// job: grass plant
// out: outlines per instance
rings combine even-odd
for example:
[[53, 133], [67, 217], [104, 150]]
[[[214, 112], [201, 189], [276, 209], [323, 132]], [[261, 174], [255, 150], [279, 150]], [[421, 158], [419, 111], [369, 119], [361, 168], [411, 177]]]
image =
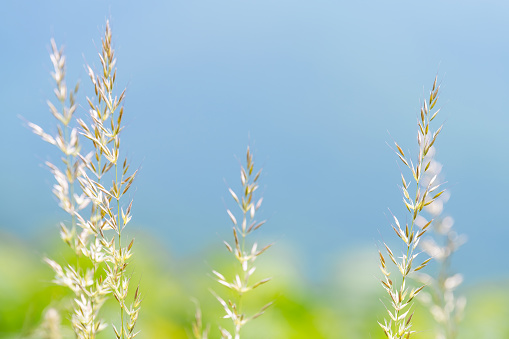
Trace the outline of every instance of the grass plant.
[[[82, 267], [78, 259], [76, 265], [70, 264], [64, 267], [50, 259], [45, 259], [55, 272], [55, 283], [68, 287], [75, 293], [75, 304], [72, 325], [77, 338], [82, 339], [94, 339], [98, 333], [106, 327], [106, 323], [100, 318], [100, 310], [109, 295], [113, 294], [119, 305], [120, 325], [112, 325], [117, 338], [132, 338], [136, 335], [134, 331], [140, 307], [141, 298], [137, 287], [132, 304], [128, 306], [126, 301], [129, 289], [130, 278], [127, 269], [134, 240], [128, 241], [121, 233], [131, 219], [132, 200], [125, 208], [124, 203], [125, 197], [137, 173], [129, 174], [129, 165], [126, 158], [122, 163], [120, 156], [120, 133], [122, 129], [124, 90], [118, 96], [115, 94], [116, 62], [112, 45], [112, 35], [108, 21], [102, 42], [102, 50], [99, 56], [103, 68], [97, 76], [90, 66], [86, 66], [95, 91], [95, 99], [88, 98], [90, 124], [81, 119], [72, 119], [76, 110], [75, 95], [79, 86], [68, 95], [69, 106], [65, 106], [68, 92], [65, 82], [65, 57], [53, 41], [51, 59], [55, 68], [52, 75], [56, 82], [55, 94], [62, 107], [60, 111], [52, 103], [47, 101], [51, 112], [59, 122], [57, 135], [53, 138], [37, 125], [30, 123], [32, 130], [44, 140], [57, 146], [64, 153], [63, 162], [63, 170], [51, 163], [47, 163], [57, 182], [53, 190], [62, 207], [71, 217], [71, 226], [61, 223], [61, 238], [75, 251], [77, 258], [82, 257], [86, 258], [86, 264]], [[80, 149], [79, 134], [90, 140], [93, 151], [85, 155]], [[71, 121], [81, 127], [80, 133], [76, 127], [70, 127]], [[91, 209], [84, 209], [91, 201]], [[105, 184], [112, 179], [111, 187]], [[76, 192], [78, 187], [81, 190], [79, 196]]]
[[[412, 303], [414, 299], [423, 289], [425, 285], [415, 288], [410, 288], [408, 279], [409, 275], [424, 268], [432, 258], [417, 260], [419, 253], [417, 249], [421, 238], [428, 229], [433, 220], [418, 228], [416, 221], [425, 207], [433, 203], [444, 191], [438, 191], [441, 185], [435, 183], [437, 174], [424, 186], [422, 185], [423, 179], [431, 166], [430, 152], [443, 126], [432, 132], [431, 123], [437, 115], [439, 109], [433, 111], [438, 100], [439, 86], [435, 78], [429, 97], [424, 100], [418, 121], [418, 130], [417, 139], [419, 151], [415, 164], [404, 152], [402, 148], [395, 142], [396, 153], [405, 166], [410, 170], [412, 180], [408, 180], [401, 172], [403, 199], [405, 206], [410, 214], [408, 222], [402, 227], [397, 217], [393, 215], [395, 223], [391, 225], [397, 235], [403, 242], [401, 257], [397, 257], [385, 242], [383, 244], [385, 248], [386, 255], [385, 257], [379, 249], [380, 268], [383, 274], [382, 285], [389, 296], [388, 302], [384, 303], [389, 317], [384, 319], [383, 323], [378, 322], [388, 339], [398, 339], [409, 338], [415, 332], [412, 328]], [[391, 273], [386, 263], [386, 256], [390, 258], [391, 262], [397, 267], [400, 279], [390, 278]], [[411, 186], [414, 181], [414, 193], [411, 198]]]
[[233, 245], [225, 241], [224, 242], [227, 249], [234, 257], [237, 263], [237, 272], [233, 279], [228, 279], [222, 274], [214, 270], [213, 273], [219, 283], [227, 287], [235, 297], [227, 302], [221, 297], [215, 293], [214, 294], [226, 312], [225, 318], [231, 319], [233, 326], [233, 330], [229, 331], [227, 329], [220, 327], [221, 337], [229, 339], [240, 339], [241, 335], [241, 330], [246, 323], [260, 316], [272, 303], [271, 301], [264, 306], [255, 314], [251, 316], [247, 316], [244, 311], [243, 302], [243, 298], [245, 294], [268, 282], [271, 278], [265, 278], [253, 284], [250, 279], [256, 269], [254, 263], [257, 257], [266, 251], [271, 246], [270, 244], [260, 249], [255, 241], [252, 246], [247, 242], [247, 236], [261, 227], [267, 221], [256, 221], [256, 213], [262, 204], [263, 198], [256, 200], [255, 193], [259, 187], [258, 182], [261, 173], [260, 169], [255, 175], [253, 156], [248, 146], [246, 156], [246, 167], [241, 166], [241, 178], [242, 188], [238, 195], [229, 187], [230, 194], [240, 209], [240, 216], [239, 220], [228, 208], [227, 212], [233, 224]]
[[[108, 21], [102, 42], [102, 50], [99, 56], [102, 68], [98, 75], [88, 66], [89, 76], [94, 86], [96, 98], [96, 102], [87, 97], [92, 121], [90, 126], [82, 120], [77, 120], [82, 129], [82, 135], [91, 141], [94, 147], [93, 157], [81, 157], [92, 178], [85, 172], [80, 180], [81, 187], [93, 203], [92, 214], [89, 220], [80, 217], [81, 224], [93, 231], [95, 236], [95, 245], [84, 253], [91, 256], [95, 268], [99, 267], [95, 264], [104, 261], [106, 278], [98, 283], [111, 291], [119, 305], [120, 325], [112, 325], [117, 338], [130, 339], [137, 335], [134, 331], [140, 308], [141, 298], [138, 285], [131, 304], [127, 306], [127, 297], [130, 285], [130, 277], [127, 269], [134, 240], [129, 241], [126, 236], [122, 237], [122, 232], [131, 219], [132, 200], [125, 206], [126, 194], [134, 181], [137, 171], [130, 174], [128, 159], [120, 160], [120, 133], [123, 129], [122, 122], [124, 108], [125, 88], [119, 95], [115, 94], [116, 62], [112, 45], [112, 34]], [[108, 179], [112, 179], [112, 184], [108, 189], [104, 186]]]
[[92, 338], [106, 326], [98, 316], [99, 310], [108, 291], [104, 289], [97, 291], [94, 285], [94, 271], [80, 266], [79, 258], [85, 254], [90, 242], [90, 237], [93, 233], [86, 227], [82, 227], [79, 232], [77, 222], [80, 211], [85, 209], [91, 200], [82, 192], [77, 193], [78, 179], [83, 176], [85, 166], [79, 157], [81, 148], [74, 115], [77, 107], [75, 99], [78, 89], [78, 84], [73, 91], [69, 92], [65, 80], [65, 70], [66, 59], [62, 48], [58, 49], [54, 40], [52, 40], [50, 57], [54, 68], [52, 76], [56, 83], [54, 91], [58, 103], [56, 107], [51, 101], [47, 102], [51, 113], [57, 120], [57, 134], [53, 136], [49, 135], [38, 125], [29, 122], [30, 129], [45, 141], [58, 147], [63, 154], [61, 168], [51, 162], [46, 162], [57, 183], [53, 186], [53, 192], [59, 202], [60, 207], [71, 216], [71, 223], [60, 222], [60, 235], [62, 239], [75, 253], [77, 259], [75, 264], [69, 264], [63, 267], [54, 260], [47, 258], [45, 260], [55, 272], [55, 283], [68, 287], [75, 293], [75, 308], [72, 318], [73, 330], [78, 338]]
[[[69, 215], [69, 220], [60, 223], [60, 237], [74, 253], [76, 262], [63, 265], [57, 260], [45, 258], [46, 263], [54, 270], [56, 284], [68, 287], [73, 293], [73, 310], [70, 316], [75, 337], [79, 339], [95, 339], [107, 326], [101, 309], [108, 299], [116, 299], [118, 312], [117, 323], [111, 325], [116, 339], [133, 339], [138, 333], [136, 328], [141, 302], [139, 287], [132, 288], [130, 265], [134, 240], [126, 235], [125, 229], [131, 220], [132, 201], [129, 195], [129, 190], [138, 172], [130, 170], [129, 160], [121, 155], [121, 134], [123, 127], [125, 89], [118, 91], [116, 85], [116, 61], [110, 25], [107, 21], [99, 58], [101, 67], [97, 72], [90, 65], [86, 67], [95, 95], [87, 97], [88, 111], [86, 118], [76, 119], [78, 84], [70, 91], [66, 83], [66, 59], [62, 49], [51, 39], [52, 78], [55, 82], [55, 101], [48, 101], [49, 110], [56, 120], [56, 135], [51, 135], [38, 125], [29, 122], [30, 129], [45, 141], [57, 147], [62, 154], [61, 163], [45, 162], [56, 182], [52, 188], [61, 208]], [[398, 248], [399, 256], [384, 241], [383, 250], [379, 250], [380, 269], [383, 275], [381, 283], [388, 296], [384, 304], [389, 317], [379, 323], [386, 337], [392, 339], [410, 338], [415, 332], [412, 326], [414, 299], [418, 296], [429, 308], [434, 317], [443, 327], [437, 338], [453, 339], [457, 338], [457, 328], [466, 300], [455, 296], [454, 291], [462, 281], [462, 275], [449, 273], [450, 258], [464, 240], [452, 230], [452, 217], [441, 217], [442, 208], [447, 199], [439, 178], [441, 165], [434, 159], [434, 144], [443, 126], [433, 131], [432, 123], [440, 110], [436, 107], [440, 87], [435, 79], [429, 96], [423, 103], [418, 120], [418, 156], [412, 160], [395, 141], [396, 153], [411, 175], [401, 173], [403, 201], [408, 212], [407, 220], [404, 224], [394, 215], [392, 228], [402, 242]], [[265, 303], [257, 312], [248, 312], [245, 304], [246, 294], [271, 280], [266, 278], [252, 282], [256, 268], [254, 261], [272, 245], [259, 248], [256, 242], [251, 241], [251, 234], [266, 223], [255, 218], [264, 198], [257, 198], [259, 180], [262, 170], [256, 171], [252, 152], [248, 146], [244, 165], [240, 169], [241, 189], [236, 193], [231, 187], [228, 191], [238, 207], [237, 212], [227, 209], [227, 213], [232, 223], [233, 240], [224, 243], [235, 264], [235, 273], [225, 274], [213, 269], [214, 279], [227, 289], [227, 293], [212, 292], [224, 311], [224, 318], [231, 320], [231, 326], [217, 328], [222, 339], [240, 339], [245, 325], [263, 314], [272, 302]], [[36, 335], [50, 339], [63, 339], [61, 318], [56, 309], [49, 308]], [[196, 339], [209, 338], [210, 326], [204, 326], [200, 308], [198, 303], [192, 333]], [[437, 260], [440, 266], [438, 277], [419, 273], [432, 259]], [[443, 237], [442, 246], [435, 240], [422, 238], [429, 229], [434, 229], [435, 237]], [[415, 276], [422, 284], [414, 288], [409, 278]], [[399, 277], [390, 276], [393, 262]], [[424, 210], [432, 217], [429, 221], [422, 216]], [[422, 259], [420, 248], [429, 256]], [[426, 285], [431, 285], [428, 293], [425, 289]]]

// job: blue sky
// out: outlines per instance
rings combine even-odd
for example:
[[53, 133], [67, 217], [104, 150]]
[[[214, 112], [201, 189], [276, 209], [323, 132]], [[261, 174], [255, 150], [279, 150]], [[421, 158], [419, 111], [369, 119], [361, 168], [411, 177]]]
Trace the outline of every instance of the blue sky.
[[155, 235], [177, 255], [187, 255], [228, 238], [230, 225], [224, 206], [233, 206], [225, 184], [238, 185], [238, 163], [249, 143], [255, 152], [255, 161], [265, 169], [261, 187], [265, 197], [262, 213], [270, 220], [260, 237], [297, 250], [302, 260], [302, 269], [313, 274], [326, 271], [338, 257], [347, 257], [353, 248], [368, 248], [376, 259], [376, 241], [393, 236], [388, 219], [388, 207], [402, 219], [406, 218], [399, 191], [399, 166], [388, 144], [393, 138], [407, 150], [416, 153], [416, 118], [420, 103], [437, 73], [442, 82], [441, 113], [437, 119], [446, 123], [436, 146], [452, 196], [445, 211], [455, 219], [457, 231], [468, 235], [469, 241], [456, 256], [455, 267], [471, 281], [507, 277], [506, 260], [509, 250], [505, 240], [508, 236], [509, 140], [508, 134], [509, 44], [507, 40], [509, 4], [503, 1], [431, 1], [418, 3], [405, 1], [268, 1], [86, 1], [7, 2], [0, 14], [1, 65], [0, 112], [2, 119], [0, 145], [4, 160], [0, 170], [0, 228], [31, 239], [57, 229], [52, 226], [62, 215], [50, 193], [52, 178], [41, 164], [46, 160], [58, 161], [58, 154], [28, 131], [19, 115], [51, 130], [53, 122], [45, 102], [53, 94], [48, 53], [50, 37], [66, 47], [68, 84], [82, 79], [79, 114], [85, 116], [85, 96], [91, 94], [83, 63], [99, 65], [96, 57], [106, 18], [111, 20], [118, 61], [118, 83], [127, 85], [126, 120], [123, 148], [141, 172], [136, 187], [133, 224]]

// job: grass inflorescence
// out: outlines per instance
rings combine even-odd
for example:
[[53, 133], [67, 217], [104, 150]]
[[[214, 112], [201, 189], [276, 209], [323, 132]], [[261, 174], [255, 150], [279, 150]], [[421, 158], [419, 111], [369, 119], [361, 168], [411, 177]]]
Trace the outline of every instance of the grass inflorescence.
[[[140, 309], [141, 297], [137, 287], [132, 304], [126, 302], [129, 289], [130, 277], [127, 269], [132, 252], [133, 241], [122, 237], [122, 232], [131, 219], [132, 201], [125, 206], [124, 200], [137, 172], [130, 173], [128, 159], [120, 160], [120, 133], [122, 129], [124, 90], [119, 95], [115, 95], [116, 61], [112, 44], [111, 28], [107, 21], [99, 57], [103, 68], [97, 76], [90, 66], [86, 66], [95, 91], [95, 98], [87, 98], [89, 109], [88, 123], [81, 119], [73, 119], [76, 108], [75, 97], [78, 87], [67, 95], [70, 106], [66, 106], [67, 88], [65, 84], [65, 57], [53, 41], [51, 58], [55, 70], [52, 75], [56, 82], [55, 94], [62, 107], [60, 111], [48, 100], [49, 109], [59, 122], [57, 136], [53, 137], [47, 134], [37, 125], [30, 123], [32, 130], [46, 141], [59, 147], [64, 154], [62, 169], [48, 162], [48, 166], [57, 180], [53, 190], [63, 209], [71, 216], [71, 226], [61, 223], [61, 237], [74, 251], [77, 257], [86, 258], [87, 264], [80, 267], [80, 261], [63, 267], [52, 259], [45, 259], [55, 272], [57, 284], [69, 287], [75, 294], [75, 303], [72, 324], [77, 339], [92, 339], [107, 326], [100, 316], [100, 310], [111, 293], [119, 304], [119, 326], [112, 325], [116, 338], [132, 338], [137, 334], [134, 330]], [[91, 142], [92, 150], [89, 154], [83, 152], [79, 141], [80, 135]], [[91, 209], [85, 209], [90, 203]]]
[[[384, 323], [379, 323], [387, 337], [391, 339], [399, 339], [408, 338], [415, 332], [412, 328], [412, 300], [424, 289], [425, 285], [415, 288], [409, 288], [409, 275], [422, 269], [427, 265], [431, 258], [419, 260], [417, 248], [422, 237], [431, 224], [432, 220], [419, 228], [416, 222], [423, 209], [443, 194], [444, 190], [439, 190], [440, 184], [435, 183], [436, 175], [425, 186], [421, 186], [423, 178], [429, 170], [431, 163], [428, 155], [436, 140], [443, 126], [432, 132], [431, 123], [437, 115], [439, 109], [433, 110], [438, 100], [439, 86], [436, 77], [428, 98], [423, 103], [418, 121], [418, 131], [417, 138], [419, 150], [415, 163], [406, 155], [401, 147], [395, 142], [397, 156], [410, 171], [412, 180], [408, 180], [401, 172], [403, 200], [406, 208], [410, 214], [408, 223], [402, 225], [397, 217], [393, 215], [394, 222], [392, 227], [399, 238], [403, 243], [401, 257], [397, 257], [387, 244], [383, 243], [386, 253], [385, 257], [379, 250], [380, 268], [384, 276], [381, 283], [389, 296], [388, 303], [384, 303], [389, 317], [384, 319]], [[390, 277], [391, 273], [387, 265], [386, 257], [395, 265], [400, 276], [397, 280]], [[411, 196], [411, 186], [413, 180], [414, 186], [413, 196]]]
[[226, 313], [225, 318], [231, 319], [234, 329], [230, 331], [224, 328], [220, 328], [222, 338], [230, 338], [240, 339], [241, 330], [246, 323], [262, 315], [272, 302], [267, 303], [254, 315], [246, 315], [243, 306], [243, 299], [245, 294], [268, 282], [271, 278], [266, 278], [253, 283], [251, 278], [256, 269], [255, 260], [271, 246], [270, 244], [260, 249], [255, 241], [251, 246], [247, 240], [248, 235], [260, 228], [266, 221], [256, 221], [256, 213], [262, 204], [263, 198], [255, 199], [255, 193], [258, 188], [258, 181], [262, 171], [254, 172], [254, 165], [253, 156], [248, 146], [246, 156], [246, 167], [241, 166], [240, 176], [242, 188], [238, 195], [229, 187], [229, 192], [240, 210], [240, 217], [236, 217], [234, 213], [227, 208], [227, 212], [233, 224], [233, 244], [224, 241], [226, 248], [235, 258], [237, 270], [234, 279], [228, 279], [222, 274], [214, 270], [213, 272], [218, 282], [228, 288], [235, 297], [227, 302], [221, 297], [215, 293], [214, 294]]

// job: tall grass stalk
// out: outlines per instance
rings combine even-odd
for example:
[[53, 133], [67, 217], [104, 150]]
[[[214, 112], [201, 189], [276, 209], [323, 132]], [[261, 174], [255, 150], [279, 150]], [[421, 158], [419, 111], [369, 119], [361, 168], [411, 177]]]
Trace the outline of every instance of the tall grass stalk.
[[[132, 199], [128, 204], [124, 201], [127, 193], [133, 182], [137, 172], [129, 174], [129, 164], [127, 159], [120, 160], [120, 133], [123, 129], [122, 122], [124, 108], [125, 88], [118, 96], [115, 91], [116, 69], [116, 60], [114, 50], [112, 46], [112, 34], [108, 21], [102, 42], [102, 50], [99, 56], [102, 68], [97, 75], [90, 66], [87, 67], [95, 92], [94, 100], [87, 97], [91, 121], [90, 125], [82, 120], [77, 120], [82, 129], [82, 135], [92, 142], [94, 149], [92, 157], [80, 157], [88, 171], [79, 179], [82, 189], [93, 203], [91, 219], [87, 220], [78, 215], [81, 224], [91, 229], [95, 236], [95, 245], [88, 254], [93, 259], [96, 274], [99, 262], [103, 261], [106, 275], [104, 281], [100, 275], [98, 284], [112, 292], [119, 305], [120, 325], [112, 325], [117, 338], [132, 338], [138, 333], [134, 331], [140, 308], [141, 297], [137, 286], [132, 304], [127, 305], [127, 300], [130, 284], [130, 277], [127, 270], [134, 240], [129, 241], [126, 236], [122, 237], [122, 232], [131, 219]], [[106, 184], [107, 180], [112, 180], [112, 184], [107, 188]]]
[[[109, 291], [94, 283], [94, 270], [80, 266], [79, 257], [85, 256], [92, 262], [96, 261], [88, 248], [91, 244], [90, 239], [94, 232], [80, 223], [81, 231], [77, 229], [77, 221], [80, 211], [84, 210], [91, 200], [82, 192], [78, 196], [75, 183], [84, 175], [85, 165], [78, 153], [81, 149], [74, 114], [77, 108], [75, 97], [78, 90], [78, 84], [73, 91], [68, 91], [65, 80], [65, 57], [62, 49], [58, 49], [54, 40], [51, 40], [51, 47], [52, 51], [50, 56], [54, 69], [52, 76], [56, 83], [56, 87], [54, 91], [58, 104], [54, 104], [48, 100], [48, 105], [52, 114], [57, 120], [57, 133], [54, 137], [46, 133], [40, 126], [29, 123], [30, 128], [45, 141], [58, 147], [63, 154], [61, 168], [49, 162], [45, 162], [57, 181], [52, 190], [59, 202], [60, 207], [70, 215], [71, 219], [70, 225], [64, 222], [60, 223], [60, 235], [62, 239], [75, 252], [77, 259], [75, 265], [71, 264], [63, 267], [55, 261], [45, 257], [45, 260], [55, 272], [55, 283], [68, 287], [75, 293], [75, 305], [72, 317], [72, 327], [78, 339], [92, 338], [106, 326], [98, 316], [99, 310]], [[91, 307], [95, 301], [95, 308]]]
[[[399, 158], [411, 172], [411, 179], [405, 178], [405, 174], [401, 173], [403, 199], [405, 206], [410, 214], [409, 221], [403, 227], [397, 217], [393, 215], [394, 221], [392, 227], [399, 238], [403, 241], [402, 252], [400, 257], [395, 256], [393, 252], [385, 242], [384, 244], [386, 254], [397, 268], [400, 275], [398, 280], [389, 278], [391, 273], [386, 263], [385, 257], [379, 249], [380, 268], [383, 274], [382, 285], [389, 296], [388, 303], [384, 303], [390, 318], [385, 318], [383, 323], [379, 324], [388, 338], [393, 339], [410, 338], [411, 334], [416, 332], [412, 330], [412, 301], [423, 289], [425, 285], [415, 288], [409, 288], [407, 279], [409, 275], [424, 268], [432, 258], [417, 260], [419, 254], [416, 250], [420, 240], [431, 224], [432, 220], [427, 223], [421, 228], [417, 227], [416, 220], [424, 208], [434, 202], [444, 191], [436, 193], [441, 185], [435, 184], [436, 174], [425, 186], [421, 185], [423, 179], [430, 167], [429, 152], [442, 128], [441, 125], [434, 133], [430, 125], [436, 116], [440, 109], [433, 111], [438, 99], [439, 88], [436, 77], [429, 96], [423, 103], [418, 121], [418, 130], [417, 139], [419, 151], [415, 164], [404, 152], [402, 148], [395, 142], [396, 152]], [[412, 180], [414, 184], [413, 195], [411, 198], [411, 188]]]
[[[48, 164], [57, 181], [53, 191], [65, 211], [71, 215], [71, 227], [61, 223], [61, 237], [75, 252], [77, 256], [86, 258], [86, 266], [70, 265], [63, 268], [55, 260], [45, 259], [56, 273], [55, 283], [69, 287], [75, 294], [75, 304], [72, 325], [78, 339], [93, 339], [107, 325], [99, 318], [99, 311], [111, 292], [119, 304], [120, 325], [112, 326], [117, 338], [132, 338], [136, 335], [134, 331], [140, 308], [141, 298], [137, 287], [133, 301], [128, 307], [126, 302], [130, 279], [127, 269], [134, 240], [128, 241], [121, 233], [131, 219], [132, 200], [126, 207], [125, 197], [137, 173], [129, 174], [129, 165], [126, 159], [120, 161], [120, 133], [122, 129], [123, 105], [125, 89], [117, 97], [115, 90], [116, 69], [111, 30], [107, 21], [99, 57], [102, 67], [100, 75], [96, 75], [90, 66], [87, 67], [95, 92], [95, 99], [87, 98], [91, 123], [76, 119], [81, 128], [80, 134], [91, 141], [93, 151], [85, 155], [81, 151], [77, 128], [69, 126], [76, 108], [74, 97], [78, 87], [69, 94], [70, 107], [66, 106], [67, 88], [64, 81], [65, 69], [65, 58], [53, 41], [51, 58], [55, 69], [53, 76], [57, 84], [55, 94], [62, 107], [60, 112], [50, 101], [48, 104], [52, 113], [59, 121], [57, 136], [53, 137], [44, 132], [42, 128], [34, 124], [29, 124], [33, 131], [46, 141], [59, 147], [65, 155], [63, 159], [64, 167], [63, 171], [53, 164]], [[78, 180], [82, 195], [75, 194], [75, 184]], [[92, 201], [89, 216], [85, 216], [85, 207]], [[105, 184], [112, 179], [111, 187]], [[77, 232], [78, 226], [82, 231]]]
[[268, 245], [259, 250], [257, 244], [249, 245], [246, 237], [266, 223], [263, 221], [258, 222], [255, 218], [256, 212], [261, 206], [263, 198], [255, 200], [255, 192], [258, 188], [258, 180], [261, 173], [260, 169], [255, 175], [254, 170], [253, 156], [248, 146], [246, 157], [246, 167], [241, 166], [241, 177], [242, 189], [240, 194], [235, 193], [230, 187], [229, 191], [232, 197], [237, 204], [240, 210], [240, 216], [239, 220], [228, 208], [227, 212], [233, 224], [233, 236], [234, 246], [225, 241], [224, 243], [228, 251], [234, 256], [237, 263], [237, 272], [234, 278], [229, 280], [222, 274], [217, 271], [213, 271], [219, 283], [227, 287], [234, 295], [234, 299], [227, 302], [221, 297], [214, 293], [217, 299], [223, 307], [226, 313], [224, 317], [231, 319], [233, 326], [232, 332], [220, 327], [221, 337], [231, 339], [231, 338], [240, 339], [242, 327], [248, 322], [260, 316], [272, 303], [271, 301], [261, 308], [258, 313], [251, 316], [246, 316], [243, 305], [243, 298], [245, 294], [265, 283], [271, 279], [269, 278], [263, 279], [255, 283], [251, 283], [250, 279], [256, 269], [254, 265], [256, 258], [267, 250], [272, 245]]
[[34, 133], [38, 135], [45, 141], [56, 146], [63, 154], [61, 168], [49, 162], [45, 162], [56, 179], [56, 183], [53, 187], [53, 192], [59, 202], [59, 206], [71, 216], [70, 230], [63, 221], [60, 225], [62, 238], [73, 250], [79, 256], [81, 252], [82, 245], [88, 234], [84, 231], [77, 236], [75, 212], [83, 209], [88, 205], [89, 201], [83, 194], [79, 195], [75, 194], [75, 184], [82, 173], [83, 165], [79, 160], [80, 145], [74, 115], [77, 107], [76, 98], [79, 86], [79, 81], [73, 91], [69, 91], [65, 81], [66, 65], [66, 58], [63, 52], [63, 48], [58, 49], [55, 40], [51, 39], [51, 58], [54, 70], [51, 74], [56, 84], [54, 91], [57, 102], [56, 106], [48, 99], [47, 103], [50, 111], [57, 120], [57, 134], [53, 136], [46, 134], [41, 127], [32, 123], [28, 124]]

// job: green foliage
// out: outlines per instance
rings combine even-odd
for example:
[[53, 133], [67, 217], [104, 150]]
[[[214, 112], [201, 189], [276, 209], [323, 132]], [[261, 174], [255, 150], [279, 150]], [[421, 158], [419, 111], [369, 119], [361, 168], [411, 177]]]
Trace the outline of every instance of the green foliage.
[[[283, 256], [275, 250], [265, 261], [260, 261], [260, 276], [274, 276], [273, 281], [264, 288], [257, 290], [254, 297], [275, 302], [265, 315], [247, 324], [243, 335], [246, 339], [263, 338], [307, 339], [334, 338], [385, 338], [374, 319], [381, 319], [385, 315], [378, 298], [383, 297], [373, 277], [372, 283], [346, 279], [353, 268], [342, 264], [344, 272], [330, 278], [330, 284], [319, 286], [306, 282], [302, 274], [295, 270], [296, 263], [279, 259]], [[212, 325], [226, 325], [230, 319], [217, 320], [217, 314], [221, 314], [222, 308], [208, 291], [208, 287], [215, 281], [208, 273], [209, 265], [227, 267], [230, 260], [223, 251], [199, 253], [192, 257], [176, 260], [152, 237], [142, 234], [137, 236], [138, 247], [133, 264], [135, 271], [132, 281], [141, 282], [147, 292], [143, 301], [144, 312], [140, 313], [139, 326], [143, 330], [137, 338], [190, 338], [195, 305], [191, 302], [191, 297], [199, 298], [205, 322]], [[33, 336], [43, 318], [44, 310], [52, 306], [60, 311], [63, 326], [70, 326], [69, 317], [72, 310], [72, 296], [65, 288], [52, 284], [53, 272], [41, 259], [41, 254], [64, 256], [63, 261], [73, 260], [75, 254], [56, 238], [44, 244], [34, 245], [7, 234], [0, 234], [0, 338], [42, 338]], [[469, 302], [459, 336], [466, 339], [483, 337], [502, 338], [509, 336], [509, 326], [504, 325], [508, 316], [509, 293], [502, 284], [479, 285], [465, 291]], [[422, 331], [415, 334], [415, 338], [434, 338], [435, 323], [427, 311], [417, 304], [416, 311], [420, 316], [415, 318], [414, 326]], [[357, 270], [369, 270], [373, 264], [372, 251], [361, 251], [354, 253], [360, 260], [356, 263]], [[105, 306], [107, 322], [111, 323], [117, 310], [115, 302], [111, 300]], [[98, 338], [110, 338], [112, 334], [105, 330]], [[210, 338], [217, 338], [220, 334], [212, 332]], [[63, 339], [73, 338], [72, 330], [69, 336]], [[207, 260], [207, 265], [203, 264], [203, 257]], [[252, 300], [246, 300], [247, 307]]]

